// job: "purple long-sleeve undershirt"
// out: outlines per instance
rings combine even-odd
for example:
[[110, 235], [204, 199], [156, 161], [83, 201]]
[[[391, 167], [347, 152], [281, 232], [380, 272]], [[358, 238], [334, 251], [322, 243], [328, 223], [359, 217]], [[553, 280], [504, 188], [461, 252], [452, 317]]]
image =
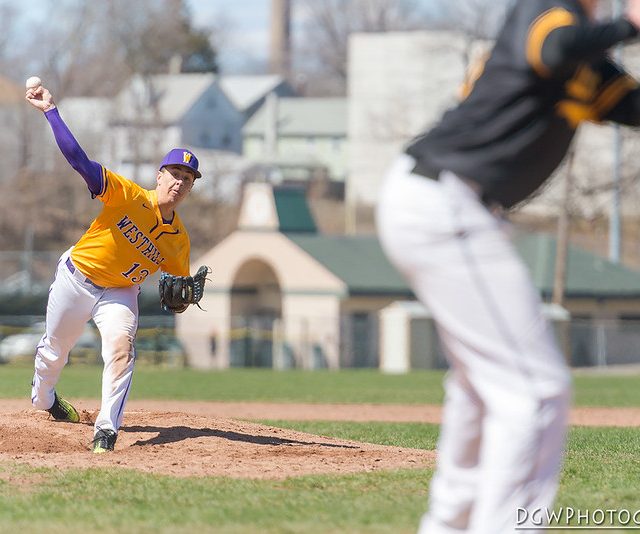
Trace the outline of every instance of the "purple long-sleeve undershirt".
[[52, 129], [56, 141], [62, 153], [69, 163], [83, 178], [87, 184], [89, 190], [93, 195], [97, 195], [101, 193], [103, 186], [103, 177], [102, 166], [98, 163], [90, 160], [60, 116], [57, 108], [45, 112], [45, 115]]

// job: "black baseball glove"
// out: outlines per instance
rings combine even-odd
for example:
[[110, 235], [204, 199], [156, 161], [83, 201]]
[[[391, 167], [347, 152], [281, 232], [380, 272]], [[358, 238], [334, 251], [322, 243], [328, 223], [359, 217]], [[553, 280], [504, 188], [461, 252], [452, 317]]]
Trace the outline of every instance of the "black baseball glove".
[[209, 267], [202, 265], [194, 276], [175, 276], [163, 272], [160, 277], [159, 282], [159, 287], [160, 303], [163, 310], [175, 313], [181, 313], [185, 311], [190, 304], [198, 304], [204, 293], [204, 287], [207, 276], [211, 271]]

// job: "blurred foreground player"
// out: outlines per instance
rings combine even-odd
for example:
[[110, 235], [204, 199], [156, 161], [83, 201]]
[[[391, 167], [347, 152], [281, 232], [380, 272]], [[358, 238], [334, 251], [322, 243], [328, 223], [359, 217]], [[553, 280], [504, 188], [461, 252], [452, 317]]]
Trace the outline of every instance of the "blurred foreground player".
[[533, 532], [531, 523], [516, 524], [518, 511], [552, 508], [562, 461], [570, 400], [570, 373], [543, 315], [539, 294], [505, 233], [499, 212], [521, 202], [538, 189], [565, 157], [578, 126], [584, 121], [610, 121], [640, 126], [640, 93], [637, 82], [606, 54], [613, 45], [637, 36], [640, 25], [640, 0], [629, 0], [624, 17], [603, 24], [595, 21], [598, 0], [520, 0], [512, 7], [490, 55], [464, 89], [465, 99], [455, 108], [446, 112], [437, 126], [414, 139], [390, 169], [382, 189], [377, 214], [378, 232], [385, 252], [409, 282], [416, 296], [432, 311], [450, 364], [436, 470], [430, 489], [430, 505], [419, 526], [420, 534]]

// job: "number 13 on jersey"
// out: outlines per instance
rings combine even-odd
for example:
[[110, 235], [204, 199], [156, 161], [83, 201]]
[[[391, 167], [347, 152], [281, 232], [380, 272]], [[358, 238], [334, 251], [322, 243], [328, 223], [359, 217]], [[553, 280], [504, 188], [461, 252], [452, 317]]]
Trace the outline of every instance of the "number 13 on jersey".
[[146, 278], [150, 274], [149, 270], [145, 269], [139, 269], [141, 263], [133, 263], [129, 270], [121, 273], [124, 277], [128, 279], [135, 284], [141, 284]]

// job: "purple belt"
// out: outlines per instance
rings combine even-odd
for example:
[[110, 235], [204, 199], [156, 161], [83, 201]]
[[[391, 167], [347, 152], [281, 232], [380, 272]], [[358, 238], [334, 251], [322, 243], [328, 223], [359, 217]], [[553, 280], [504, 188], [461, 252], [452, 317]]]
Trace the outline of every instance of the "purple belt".
[[75, 266], [72, 261], [70, 257], [68, 257], [65, 263], [70, 272], [76, 276], [81, 281], [87, 283], [100, 290], [104, 290], [105, 288], [96, 284], [82, 274]]

